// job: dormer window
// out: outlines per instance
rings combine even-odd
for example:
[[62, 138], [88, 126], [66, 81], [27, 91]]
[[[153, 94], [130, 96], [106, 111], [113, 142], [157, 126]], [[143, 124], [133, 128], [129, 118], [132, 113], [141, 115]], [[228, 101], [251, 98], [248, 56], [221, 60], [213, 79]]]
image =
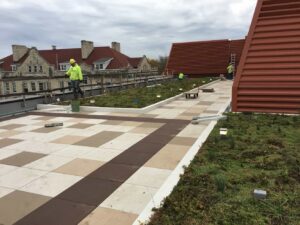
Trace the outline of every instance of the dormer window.
[[104, 67], [102, 63], [98, 64], [93, 65], [95, 66], [95, 70], [103, 70]]
[[59, 66], [59, 70], [62, 71], [67, 71], [68, 70], [70, 66], [69, 63], [60, 63]]
[[93, 63], [95, 72], [96, 71], [103, 70], [107, 69], [107, 68], [112, 60], [114, 59], [112, 58], [100, 58], [100, 59], [94, 62]]
[[16, 71], [17, 69], [17, 65], [11, 65], [12, 71]]

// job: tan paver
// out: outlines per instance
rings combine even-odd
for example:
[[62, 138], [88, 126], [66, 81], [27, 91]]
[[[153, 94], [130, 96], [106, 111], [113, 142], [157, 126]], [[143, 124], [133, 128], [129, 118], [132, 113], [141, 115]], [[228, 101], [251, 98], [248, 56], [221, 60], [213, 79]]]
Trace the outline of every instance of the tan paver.
[[15, 191], [1, 198], [0, 199], [0, 224], [7, 225], [9, 225], [14, 223], [31, 212], [45, 203], [51, 199], [48, 197], [19, 191]]
[[63, 144], [73, 144], [86, 138], [87, 137], [81, 136], [71, 135], [67, 135], [65, 136], [64, 136], [55, 140], [51, 141], [54, 143]]
[[151, 167], [163, 169], [172, 170], [176, 167], [183, 157], [187, 152], [190, 147], [191, 146], [186, 146], [169, 144], [163, 148], [147, 162], [144, 166], [147, 167]]
[[71, 175], [84, 177], [97, 169], [103, 165], [105, 163], [100, 161], [85, 159], [76, 159], [60, 167], [53, 172], [67, 174]]
[[138, 215], [136, 214], [128, 213], [117, 210], [100, 207], [94, 210], [91, 214], [80, 222], [79, 225], [132, 225], [132, 224], [136, 219]]

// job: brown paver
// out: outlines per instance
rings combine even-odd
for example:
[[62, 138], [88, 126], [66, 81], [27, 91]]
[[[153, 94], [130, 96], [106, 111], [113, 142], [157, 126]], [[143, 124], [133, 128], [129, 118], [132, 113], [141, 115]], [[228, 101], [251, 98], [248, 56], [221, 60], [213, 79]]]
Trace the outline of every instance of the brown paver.
[[0, 126], [0, 129], [4, 129], [11, 130], [25, 126], [24, 124], [8, 124], [10, 125]]
[[[0, 148], [6, 147], [20, 142], [24, 140], [15, 139], [7, 138], [3, 138], [5, 139], [1, 139], [0, 142]], [[1, 152], [1, 148], [0, 150]]]
[[75, 124], [69, 127], [69, 128], [84, 129], [88, 128], [89, 127], [93, 126], [93, 124], [82, 123], [79, 123]]
[[[1, 212], [0, 220], [0, 224], [7, 225], [13, 224], [14, 223], [26, 215], [50, 200], [50, 198], [48, 197], [30, 193], [18, 191], [15, 191], [1, 198], [0, 199], [0, 214]], [[27, 225], [31, 225], [29, 222]]]
[[[28, 215], [14, 224], [15, 225], [73, 225], [77, 224], [91, 212], [95, 208], [92, 206], [86, 205], [63, 200], [55, 198], [49, 201], [31, 214]], [[12, 208], [12, 212], [14, 211]]]
[[5, 138], [10, 138], [11, 137], [19, 134], [23, 132], [15, 130], [6, 130], [8, 131], [4, 131], [0, 133], [0, 137]]
[[75, 145], [79, 145], [93, 147], [98, 147], [104, 144], [123, 134], [122, 132], [121, 132], [104, 131], [90, 137], [84, 139], [78, 142], [74, 143]]
[[100, 124], [102, 125], [119, 125], [125, 121], [113, 120], [107, 120], [109, 121], [105, 121]]
[[56, 117], [52, 116], [42, 116], [40, 117], [32, 119], [35, 120], [40, 120], [45, 121], [50, 120]]
[[106, 180], [96, 179], [88, 177], [80, 181], [56, 197], [56, 198], [70, 201], [78, 203], [96, 207], [103, 201], [112, 193], [122, 184], [121, 182]]
[[55, 140], [52, 141], [52, 143], [65, 144], [73, 144], [80, 141], [81, 140], [85, 139], [87, 137], [81, 136], [69, 135], [65, 135], [67, 136], [64, 136]]
[[55, 127], [51, 127], [45, 128], [47, 127], [41, 127], [43, 128], [39, 128], [31, 131], [31, 132], [42, 133], [50, 133], [60, 129], [62, 128]]
[[21, 167], [22, 166], [37, 160], [47, 155], [44, 154], [28, 152], [22, 152], [20, 153], [7, 158], [0, 160], [0, 164], [4, 164], [9, 165]]
[[104, 165], [103, 165], [101, 169], [102, 170], [96, 170], [95, 172], [91, 173], [89, 177], [93, 178], [109, 180], [114, 181], [123, 182], [127, 179], [139, 169], [139, 168], [140, 167], [121, 164], [108, 163]]
[[213, 104], [215, 102], [211, 101], [201, 101], [196, 105], [201, 105], [208, 106]]

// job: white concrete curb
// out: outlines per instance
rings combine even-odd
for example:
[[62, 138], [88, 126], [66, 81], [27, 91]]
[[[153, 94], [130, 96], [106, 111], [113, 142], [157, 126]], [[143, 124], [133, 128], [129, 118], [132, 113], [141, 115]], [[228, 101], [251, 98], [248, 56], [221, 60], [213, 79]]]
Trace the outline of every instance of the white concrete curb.
[[[143, 108], [124, 108], [104, 107], [100, 107], [84, 106], [80, 106], [80, 110], [83, 112], [104, 112], [125, 113], [130, 113], [139, 114], [146, 113], [154, 109], [173, 101], [183, 96], [182, 92], [181, 94], [175, 96], [156, 103]], [[47, 104], [38, 104], [37, 107], [38, 110], [51, 110], [49, 111], [56, 110], [56, 109], [60, 111], [66, 110], [66, 106], [53, 105]], [[217, 80], [201, 86], [200, 87], [200, 88], [204, 88], [208, 87], [213, 84], [219, 82], [219, 80]], [[193, 89], [191, 90], [196, 90], [197, 88]]]

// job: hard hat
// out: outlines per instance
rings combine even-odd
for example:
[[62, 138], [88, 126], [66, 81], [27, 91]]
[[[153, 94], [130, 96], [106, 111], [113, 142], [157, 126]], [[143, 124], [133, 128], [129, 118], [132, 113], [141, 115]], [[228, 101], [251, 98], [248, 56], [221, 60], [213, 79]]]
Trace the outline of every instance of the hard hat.
[[70, 59], [70, 64], [72, 64], [76, 63], [75, 59]]

